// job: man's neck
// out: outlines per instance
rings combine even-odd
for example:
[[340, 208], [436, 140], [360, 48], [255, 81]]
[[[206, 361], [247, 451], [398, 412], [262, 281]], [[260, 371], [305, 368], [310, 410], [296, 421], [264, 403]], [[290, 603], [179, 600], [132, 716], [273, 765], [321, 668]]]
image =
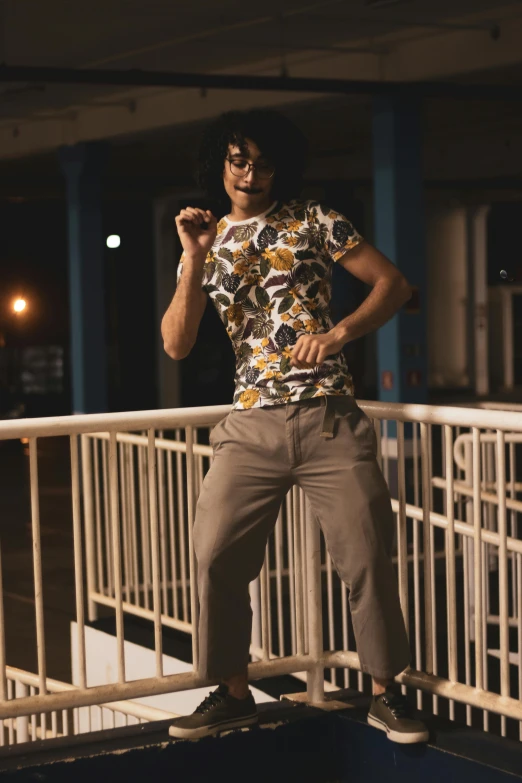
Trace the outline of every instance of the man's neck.
[[274, 200], [270, 196], [267, 200], [259, 204], [248, 209], [244, 209], [232, 203], [230, 212], [228, 216], [230, 220], [236, 222], [251, 219], [265, 212], [270, 207]]

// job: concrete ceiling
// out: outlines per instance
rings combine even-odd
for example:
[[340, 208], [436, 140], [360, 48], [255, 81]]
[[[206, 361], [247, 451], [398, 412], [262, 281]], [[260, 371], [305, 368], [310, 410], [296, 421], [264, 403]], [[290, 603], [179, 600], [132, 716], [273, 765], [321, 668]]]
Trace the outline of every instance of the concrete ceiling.
[[[99, 67], [122, 69], [137, 68], [186, 72], [236, 72], [255, 71], [255, 65], [273, 57], [283, 67], [293, 57], [304, 54], [310, 62], [309, 75], [314, 76], [314, 60], [319, 57], [345, 50], [384, 57], [397, 42], [437, 33], [468, 30], [484, 36], [499, 20], [499, 7], [495, 0], [389, 0], [381, 5], [382, 0], [327, 0], [305, 3], [301, 0], [267, 0], [262, 4], [239, 3], [235, 0], [194, 0], [181, 6], [171, 0], [91, 0], [87, 3], [64, 0], [0, 0], [0, 61], [12, 66]], [[0, 86], [0, 122], [6, 123], [46, 117], [80, 105], [110, 105], [112, 95], [115, 105], [122, 104], [121, 88], [96, 86], [4, 84]]]
[[178, 4], [169, 0], [90, 0], [87, 4], [68, 0], [2, 0], [3, 60], [12, 65], [47, 65], [77, 67], [105, 65], [195, 71], [229, 67], [264, 58], [270, 50], [310, 49], [365, 39], [369, 39], [395, 32], [418, 34], [419, 28], [444, 30], [465, 26], [488, 27], [488, 21], [464, 18], [491, 10], [491, 24], [495, 21], [498, 5], [494, 0], [400, 0], [384, 3], [361, 0], [325, 0], [305, 3], [301, 0], [264, 0], [263, 4], [239, 3], [235, 0], [193, 0], [189, 3]]
[[[91, 0], [88, 4], [66, 0], [0, 0], [0, 60], [10, 65], [164, 70], [168, 71], [279, 74], [285, 65], [291, 76], [337, 75], [341, 78], [438, 79], [522, 85], [522, 1], [500, 7], [494, 0], [406, 0], [374, 6], [364, 0], [326, 0], [315, 2], [268, 0], [262, 6], [229, 0], [195, 0], [179, 9], [173, 0]], [[120, 182], [133, 179], [138, 189], [149, 181], [154, 189], [162, 182], [190, 183], [197, 135], [209, 117], [231, 105], [255, 105], [251, 96], [214, 91], [204, 98], [195, 90], [60, 85], [0, 84], [0, 121], [1, 193], [14, 195], [37, 177], [55, 185], [61, 182], [54, 151], [57, 146], [86, 139], [109, 138], [113, 147], [109, 175]], [[366, 96], [292, 96], [271, 94], [263, 99], [266, 104], [277, 105], [301, 124], [311, 139], [314, 156], [312, 171], [364, 178], [371, 174], [371, 102]], [[519, 103], [492, 104], [440, 100], [425, 101], [424, 116], [425, 140], [434, 154], [427, 162], [427, 177], [447, 177], [461, 162], [462, 152], [474, 145], [479, 157], [481, 134], [486, 144], [492, 135], [503, 148], [504, 159], [494, 158], [490, 172], [522, 174], [522, 155], [509, 158], [507, 146], [522, 127], [522, 109]], [[501, 37], [490, 35], [498, 23]], [[474, 176], [469, 164], [464, 176]]]

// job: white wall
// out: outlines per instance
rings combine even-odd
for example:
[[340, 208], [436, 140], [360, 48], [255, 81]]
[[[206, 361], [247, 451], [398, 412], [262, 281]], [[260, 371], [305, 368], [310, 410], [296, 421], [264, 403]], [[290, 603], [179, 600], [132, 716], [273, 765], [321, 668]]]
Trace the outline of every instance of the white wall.
[[465, 387], [470, 383], [467, 350], [467, 300], [468, 294], [466, 209], [462, 207], [431, 207], [427, 210], [426, 227], [427, 251], [427, 279], [428, 333], [427, 340], [429, 364], [429, 387]]

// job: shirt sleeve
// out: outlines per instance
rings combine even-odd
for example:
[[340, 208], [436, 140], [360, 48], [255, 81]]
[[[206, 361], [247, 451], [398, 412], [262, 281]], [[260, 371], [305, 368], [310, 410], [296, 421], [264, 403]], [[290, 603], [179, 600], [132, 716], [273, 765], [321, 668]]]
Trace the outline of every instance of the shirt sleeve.
[[325, 237], [325, 243], [324, 245], [326, 256], [335, 262], [339, 260], [345, 253], [360, 244], [364, 239], [359, 233], [353, 225], [344, 215], [333, 210], [324, 205], [320, 205], [318, 214]]

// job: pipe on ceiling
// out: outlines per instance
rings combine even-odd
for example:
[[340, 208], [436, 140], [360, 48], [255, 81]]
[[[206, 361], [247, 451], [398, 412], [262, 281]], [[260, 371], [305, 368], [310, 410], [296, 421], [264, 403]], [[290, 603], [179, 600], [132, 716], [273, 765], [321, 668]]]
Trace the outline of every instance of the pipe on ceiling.
[[190, 73], [133, 69], [81, 69], [31, 66], [10, 66], [0, 63], [0, 82], [7, 83], [95, 85], [111, 86], [160, 87], [241, 90], [314, 93], [323, 94], [387, 94], [422, 97], [489, 100], [522, 100], [522, 87], [515, 85], [469, 84], [430, 81], [400, 82], [302, 77], [254, 75], [242, 74], [220, 74]]

